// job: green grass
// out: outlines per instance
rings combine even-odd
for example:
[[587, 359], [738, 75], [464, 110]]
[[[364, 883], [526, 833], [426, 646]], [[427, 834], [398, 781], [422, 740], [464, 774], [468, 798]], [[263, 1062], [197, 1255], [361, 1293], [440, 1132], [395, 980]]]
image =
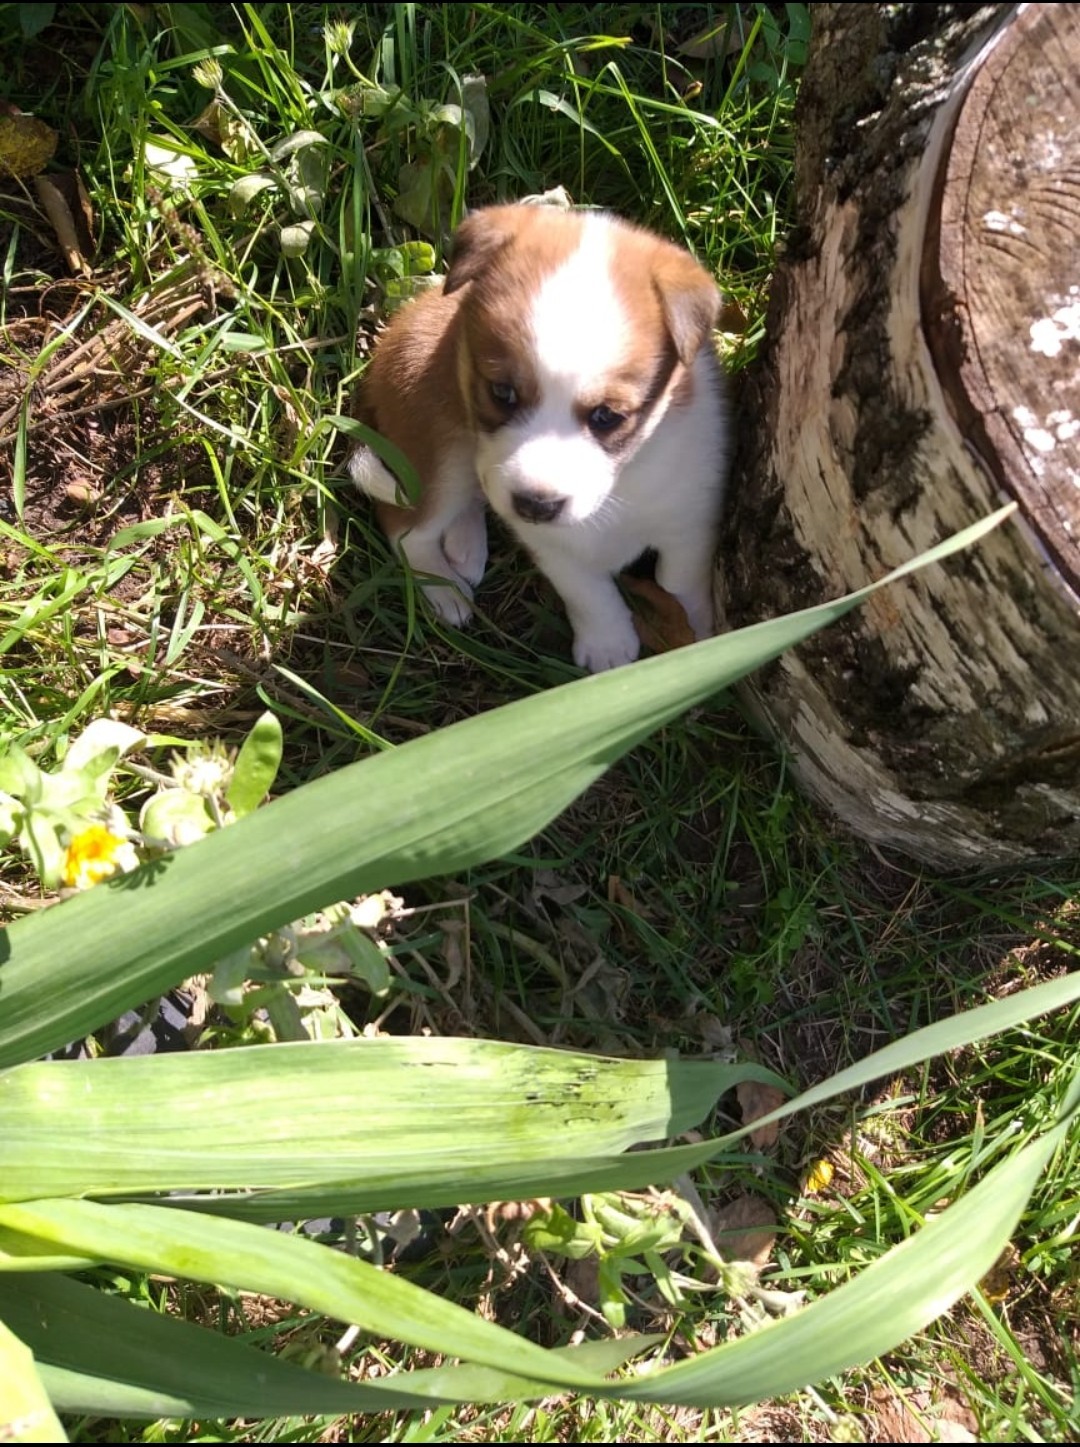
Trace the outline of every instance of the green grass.
[[[91, 274], [72, 281], [24, 187], [1, 188], [0, 465], [11, 469], [11, 504], [0, 516], [0, 740], [48, 750], [107, 712], [160, 735], [241, 737], [266, 704], [286, 728], [282, 786], [294, 786], [371, 752], [572, 677], [566, 624], [543, 581], [500, 537], [472, 631], [457, 635], [425, 614], [362, 505], [341, 487], [342, 417], [370, 349], [375, 316], [441, 258], [443, 234], [414, 228], [416, 168], [443, 168], [428, 214], [453, 222], [470, 206], [565, 186], [577, 202], [611, 207], [691, 245], [745, 312], [746, 332], [725, 342], [734, 373], [751, 361], [763, 332], [767, 284], [786, 225], [795, 87], [805, 48], [803, 6], [196, 6], [63, 6], [37, 36], [27, 6], [0, 5], [1, 97], [53, 125], [61, 137], [53, 171], [79, 169], [93, 208]], [[389, 1003], [350, 1002], [394, 1032], [471, 1033], [639, 1055], [742, 1046], [806, 1086], [917, 1026], [1072, 966], [1078, 939], [1070, 874], [945, 882], [841, 840], [793, 791], [776, 748], [754, 737], [734, 708], [709, 708], [660, 731], [519, 854], [408, 895], [417, 912], [398, 940], [399, 982]], [[200, 1425], [202, 1440], [550, 1440], [872, 1440], [898, 1397], [933, 1417], [943, 1403], [982, 1440], [1074, 1440], [1077, 1433], [1080, 1171], [1075, 1140], [1053, 1159], [1024, 1215], [1001, 1291], [967, 1301], [891, 1357], [789, 1399], [734, 1414], [555, 1399], [527, 1407], [400, 1413], [335, 1427], [325, 1420]], [[805, 1118], [735, 1172], [700, 1172], [696, 1186], [709, 1208], [749, 1190], [773, 1204], [780, 1227], [765, 1285], [814, 1297], [881, 1254], [1052, 1119], [1076, 1066], [1077, 1013], [1043, 1020]], [[550, 1345], [592, 1322], [502, 1227], [503, 1254], [473, 1218], [402, 1270]], [[294, 1353], [325, 1351], [341, 1340], [340, 1325], [283, 1307], [114, 1275], [113, 1291]], [[635, 1325], [668, 1332], [672, 1358], [746, 1328], [748, 1305], [705, 1291], [673, 1313], [642, 1283]], [[189, 1441], [191, 1423], [134, 1424], [68, 1422], [76, 1440]], [[482, 150], [445, 117], [470, 75], [484, 75], [491, 124]], [[361, 1339], [341, 1346], [346, 1362], [423, 1365], [421, 1353]], [[0, 900], [12, 915], [37, 906], [35, 883], [9, 855]], [[150, 138], [191, 162], [183, 189], [147, 165]], [[807, 1170], [824, 1157], [836, 1168], [829, 1188], [803, 1195]], [[279, 228], [308, 222], [304, 254], [283, 256]], [[218, 110], [193, 128], [215, 96], [203, 81], [212, 56], [222, 72]], [[260, 171], [271, 181], [241, 207], [237, 184]], [[351, 27], [346, 54], [327, 44], [328, 22]], [[316, 131], [323, 143], [282, 153], [299, 131]], [[705, 61], [685, 51], [716, 22]]]

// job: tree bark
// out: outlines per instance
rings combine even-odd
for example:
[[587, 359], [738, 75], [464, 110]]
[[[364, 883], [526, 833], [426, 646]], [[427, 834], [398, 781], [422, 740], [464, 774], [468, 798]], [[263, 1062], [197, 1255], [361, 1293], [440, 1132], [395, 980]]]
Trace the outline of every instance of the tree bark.
[[814, 34], [799, 101], [795, 232], [773, 283], [766, 349], [744, 390], [719, 589], [729, 627], [803, 607], [863, 585], [1013, 497], [1021, 512], [975, 549], [893, 587], [753, 680], [748, 697], [769, 728], [789, 745], [798, 777], [851, 831], [948, 869], [1073, 854], [1080, 846], [1080, 9], [1069, 5], [823, 5], [813, 6]]

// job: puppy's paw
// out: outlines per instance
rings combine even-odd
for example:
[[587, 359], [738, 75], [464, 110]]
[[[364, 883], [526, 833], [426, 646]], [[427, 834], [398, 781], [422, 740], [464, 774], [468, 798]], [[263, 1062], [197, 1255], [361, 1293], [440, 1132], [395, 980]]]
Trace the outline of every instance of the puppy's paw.
[[470, 511], [457, 518], [443, 537], [443, 551], [450, 566], [457, 575], [474, 587], [480, 583], [486, 568], [488, 553], [488, 545], [486, 519], [483, 508]]
[[591, 673], [597, 673], [620, 667], [636, 660], [640, 652], [640, 642], [628, 611], [623, 619], [613, 618], [575, 629], [573, 656], [576, 663]]
[[442, 620], [454, 627], [465, 627], [472, 617], [471, 591], [463, 581], [452, 583], [448, 580], [445, 585], [425, 584], [422, 590], [433, 611]]

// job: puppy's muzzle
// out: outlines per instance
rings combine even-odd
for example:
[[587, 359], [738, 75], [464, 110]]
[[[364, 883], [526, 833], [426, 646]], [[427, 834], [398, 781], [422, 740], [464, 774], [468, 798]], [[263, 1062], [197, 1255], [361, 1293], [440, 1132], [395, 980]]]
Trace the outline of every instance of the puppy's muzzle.
[[517, 515], [526, 521], [536, 523], [546, 523], [556, 520], [564, 509], [567, 499], [561, 496], [523, 492], [514, 492], [511, 497], [512, 506]]

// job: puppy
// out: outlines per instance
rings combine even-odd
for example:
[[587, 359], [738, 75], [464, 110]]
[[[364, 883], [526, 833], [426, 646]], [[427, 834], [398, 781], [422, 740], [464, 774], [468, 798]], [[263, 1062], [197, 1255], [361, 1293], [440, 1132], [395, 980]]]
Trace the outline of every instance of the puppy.
[[485, 500], [517, 535], [564, 600], [574, 634], [573, 659], [594, 673], [635, 660], [640, 643], [613, 574], [652, 547], [658, 552], [657, 582], [681, 603], [697, 638], [713, 633], [712, 569], [726, 455], [726, 424], [720, 372], [709, 337], [721, 305], [716, 285], [688, 252], [605, 214], [512, 204], [480, 210], [467, 218], [456, 232], [446, 284], [403, 307], [382, 335], [360, 388], [357, 416], [402, 450], [417, 472], [422, 492], [414, 507], [372, 449], [359, 445], [347, 464], [353, 481], [376, 500], [381, 525], [415, 571], [425, 576], [424, 592], [441, 618], [465, 624], [487, 561]]

